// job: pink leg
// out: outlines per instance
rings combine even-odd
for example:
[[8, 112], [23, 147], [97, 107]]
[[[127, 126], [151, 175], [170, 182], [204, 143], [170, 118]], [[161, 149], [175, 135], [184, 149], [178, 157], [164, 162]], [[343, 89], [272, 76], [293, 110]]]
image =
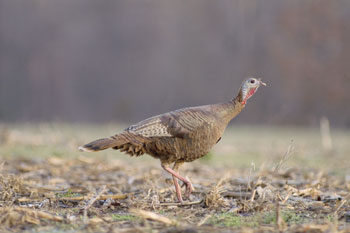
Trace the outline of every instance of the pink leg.
[[186, 190], [185, 195], [187, 199], [189, 199], [191, 192], [194, 190], [192, 185], [190, 181], [187, 179], [178, 174], [178, 172], [177, 171], [180, 165], [184, 163], [182, 161], [180, 162], [176, 162], [174, 166], [174, 170], [170, 168], [168, 164], [164, 163], [161, 164], [164, 170], [172, 174], [175, 187], [177, 194], [177, 195], [179, 202], [182, 202], [181, 190], [178, 183], [177, 179], [178, 179], [184, 182], [186, 186]]
[[[187, 179], [186, 178], [187, 182], [188, 183], [184, 182], [184, 183], [186, 186], [186, 190], [185, 195], [186, 199], [190, 200], [190, 195], [191, 193], [194, 189], [191, 182]], [[176, 162], [175, 163], [173, 169], [175, 172], [179, 174], [178, 171], [180, 167], [184, 162], [185, 161], [178, 161]], [[173, 174], [173, 178], [176, 179], [176, 183], [178, 183], [177, 179]]]
[[[178, 180], [176, 177], [177, 176], [172, 175], [173, 180], [175, 187], [175, 188], [177, 195], [178, 201], [182, 203], [183, 202], [181, 194], [181, 189], [179, 185]], [[179, 168], [183, 163], [184, 162], [175, 162], [173, 168], [174, 171], [177, 172], [178, 172]]]
[[181, 189], [178, 183], [178, 180], [177, 179], [173, 174], [172, 178], [173, 176], [173, 181], [174, 183], [177, 196], [178, 201], [181, 203], [183, 202], [182, 196], [181, 193]]

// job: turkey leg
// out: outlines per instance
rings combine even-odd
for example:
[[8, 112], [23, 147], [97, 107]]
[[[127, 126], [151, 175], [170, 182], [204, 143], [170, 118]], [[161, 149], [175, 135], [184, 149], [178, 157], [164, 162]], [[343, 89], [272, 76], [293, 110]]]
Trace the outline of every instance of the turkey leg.
[[[174, 183], [177, 196], [179, 202], [182, 203], [183, 201], [181, 193], [181, 189], [179, 183], [178, 184], [178, 179], [172, 174], [173, 181]], [[183, 163], [184, 162], [178, 162], [178, 161], [174, 163], [173, 169], [177, 174], [180, 167]]]
[[[174, 183], [177, 194], [178, 201], [182, 203], [183, 202], [182, 199], [181, 190], [177, 180], [178, 179], [184, 182], [186, 186], [186, 190], [185, 195], [187, 199], [189, 199], [191, 192], [194, 190], [192, 185], [190, 181], [187, 179], [178, 174], [178, 172], [171, 169], [167, 163], [162, 163], [161, 165], [163, 169], [169, 173], [173, 176]], [[175, 162], [174, 169], [177, 170], [178, 170], [179, 166], [184, 162], [179, 162], [177, 165]]]

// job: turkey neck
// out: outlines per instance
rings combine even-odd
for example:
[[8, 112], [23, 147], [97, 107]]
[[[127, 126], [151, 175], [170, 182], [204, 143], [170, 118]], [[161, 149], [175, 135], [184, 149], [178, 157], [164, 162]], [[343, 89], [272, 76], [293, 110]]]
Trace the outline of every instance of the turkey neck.
[[219, 104], [217, 106], [218, 109], [217, 110], [218, 117], [222, 119], [226, 124], [239, 114], [245, 106], [246, 105], [242, 104], [243, 98], [242, 91], [240, 88], [238, 95], [233, 99], [225, 103]]

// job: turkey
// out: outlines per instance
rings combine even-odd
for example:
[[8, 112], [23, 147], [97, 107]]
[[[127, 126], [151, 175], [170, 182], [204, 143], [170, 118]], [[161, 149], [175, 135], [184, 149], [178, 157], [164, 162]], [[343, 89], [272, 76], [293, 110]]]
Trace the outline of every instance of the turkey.
[[190, 162], [206, 155], [209, 151], [220, 139], [228, 123], [242, 111], [246, 104], [248, 99], [253, 96], [260, 86], [267, 86], [260, 79], [250, 78], [243, 82], [236, 97], [228, 102], [203, 106], [184, 108], [149, 118], [127, 128], [122, 132], [110, 137], [97, 140], [80, 147], [79, 150], [89, 152], [100, 151], [109, 148], [122, 151], [132, 156], [139, 156], [146, 153], [160, 160], [162, 168], [172, 175], [178, 201], [182, 203], [183, 200], [178, 180], [181, 180], [186, 185], [185, 196], [188, 200], [193, 189], [191, 182], [186, 178], [180, 175], [178, 170], [184, 162]]

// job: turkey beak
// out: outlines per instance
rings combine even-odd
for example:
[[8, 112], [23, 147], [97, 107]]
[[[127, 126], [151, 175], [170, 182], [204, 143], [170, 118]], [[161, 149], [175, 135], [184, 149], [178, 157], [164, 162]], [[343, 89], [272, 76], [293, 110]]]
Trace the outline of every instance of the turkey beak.
[[262, 86], [266, 86], [268, 85], [260, 80], [259, 81], [259, 85]]

